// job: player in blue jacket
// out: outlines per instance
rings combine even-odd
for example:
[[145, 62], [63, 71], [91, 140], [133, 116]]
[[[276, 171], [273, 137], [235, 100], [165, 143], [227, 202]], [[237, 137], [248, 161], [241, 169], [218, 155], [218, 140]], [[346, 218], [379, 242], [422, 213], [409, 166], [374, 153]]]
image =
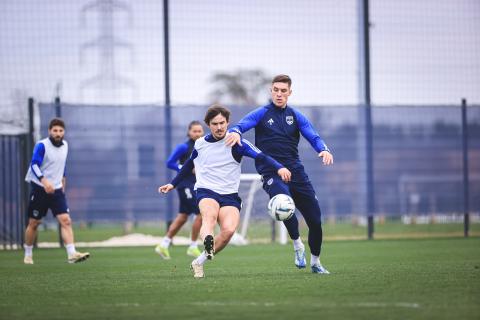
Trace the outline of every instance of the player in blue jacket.
[[[195, 214], [196, 216], [193, 223], [191, 233], [191, 243], [187, 250], [187, 255], [197, 257], [202, 253], [198, 248], [197, 241], [202, 221], [196, 199], [196, 193], [194, 189], [196, 178], [194, 171], [190, 170], [186, 175], [185, 179], [177, 186], [177, 191], [179, 199], [179, 212], [177, 216], [171, 224], [166, 234], [159, 245], [154, 249], [163, 259], [170, 259], [169, 247], [173, 238], [187, 221], [190, 214]], [[203, 127], [199, 121], [192, 121], [188, 127], [188, 140], [176, 146], [167, 161], [167, 167], [178, 172], [190, 157], [196, 140], [204, 135]]]
[[[260, 163], [256, 163], [257, 170], [262, 174], [264, 190], [269, 194], [270, 198], [278, 194], [286, 194], [292, 197], [296, 206], [304, 217], [309, 229], [308, 242], [311, 253], [311, 269], [313, 273], [322, 274], [330, 274], [320, 263], [320, 255], [323, 235], [321, 221], [321, 210], [313, 187], [299, 158], [298, 147], [300, 135], [307, 139], [323, 161], [324, 166], [333, 164], [333, 156], [325, 143], [305, 116], [297, 110], [287, 105], [288, 98], [291, 94], [291, 78], [286, 75], [278, 75], [272, 80], [271, 91], [271, 103], [265, 106], [256, 109], [249, 113], [236, 125], [232, 127], [226, 141], [227, 145], [241, 144], [241, 135], [250, 129], [255, 128], [255, 145], [266, 154], [272, 157], [292, 172], [292, 180], [288, 184], [278, 178], [272, 170]], [[295, 265], [299, 268], [306, 268], [305, 247], [300, 237], [297, 218], [294, 216], [288, 220], [283, 221], [293, 242], [295, 253]]]

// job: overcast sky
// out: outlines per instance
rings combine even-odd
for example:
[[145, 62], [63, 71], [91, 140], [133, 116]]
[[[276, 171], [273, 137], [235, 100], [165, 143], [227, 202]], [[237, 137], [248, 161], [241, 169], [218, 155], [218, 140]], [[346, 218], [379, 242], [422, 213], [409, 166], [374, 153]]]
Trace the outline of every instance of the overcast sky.
[[[230, 72], [241, 69], [262, 69], [269, 75], [287, 73], [294, 79], [292, 105], [335, 105], [354, 104], [358, 102], [357, 0], [322, 0], [318, 1], [256, 0], [229, 1], [215, 0], [171, 0], [171, 88], [173, 104], [207, 104], [212, 87], [210, 78], [217, 71]], [[113, 29], [106, 26], [102, 34], [99, 9], [86, 12], [85, 26], [81, 22], [81, 8], [95, 1], [65, 0], [1, 0], [0, 8], [0, 116], [12, 103], [12, 93], [16, 90], [16, 96], [30, 95], [41, 101], [50, 101], [55, 94], [55, 88], [60, 82], [62, 100], [68, 102], [101, 103], [160, 103], [164, 101], [162, 1], [146, 0], [120, 1], [128, 6], [133, 23], [129, 26], [127, 12], [121, 9], [113, 13]], [[374, 104], [455, 104], [464, 96], [471, 102], [480, 103], [480, 1], [476, 0], [371, 0], [372, 97]], [[84, 64], [79, 63], [82, 46], [112, 31], [117, 40], [127, 45], [108, 53], [108, 47], [103, 46], [103, 64], [101, 59], [102, 47], [90, 47], [84, 50]], [[117, 91], [104, 89], [92, 78], [115, 72]], [[87, 85], [82, 93], [82, 83]]]

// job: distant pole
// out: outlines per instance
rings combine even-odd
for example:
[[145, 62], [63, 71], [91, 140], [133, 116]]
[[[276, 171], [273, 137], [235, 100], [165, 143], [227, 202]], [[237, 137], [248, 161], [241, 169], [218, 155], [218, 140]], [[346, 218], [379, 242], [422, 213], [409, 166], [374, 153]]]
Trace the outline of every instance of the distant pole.
[[[28, 97], [28, 131], [26, 137], [25, 148], [23, 152], [23, 166], [25, 174], [31, 160], [32, 153], [34, 142], [34, 100], [32, 97]], [[29, 200], [29, 186], [24, 184], [23, 193], [22, 207], [24, 212], [22, 221], [25, 228], [28, 224], [28, 215], [27, 211]], [[24, 234], [22, 231], [22, 243], [24, 243]]]
[[364, 196], [366, 198], [361, 200], [366, 202], [364, 207], [367, 217], [367, 231], [368, 239], [373, 239], [374, 231], [374, 214], [375, 210], [374, 187], [373, 154], [373, 127], [372, 122], [371, 99], [370, 59], [370, 47], [369, 30], [370, 26], [369, 17], [369, 0], [358, 0], [359, 40], [359, 92], [360, 96], [359, 117], [359, 131], [364, 129], [365, 135], [360, 137], [359, 146], [359, 153], [363, 156], [359, 157], [359, 161], [364, 160], [364, 165], [360, 165], [360, 171], [364, 173], [360, 182], [365, 191]]
[[[35, 144], [34, 121], [34, 98], [30, 97], [28, 99], [29, 128], [27, 140], [27, 147], [28, 163], [32, 162], [31, 161], [31, 157], [33, 153], [33, 149]], [[25, 210], [25, 227], [27, 227], [29, 219], [27, 210]], [[29, 207], [28, 206], [28, 202], [29, 198], [27, 194], [27, 196], [25, 199], [25, 208]], [[33, 244], [36, 249], [37, 245], [38, 233]]]
[[465, 97], [462, 101], [461, 109], [462, 113], [462, 143], [463, 165], [463, 177], [464, 211], [464, 238], [469, 236], [469, 202], [469, 176], [468, 153], [468, 134], [467, 111], [467, 103]]
[[[165, 101], [165, 111], [164, 115], [165, 127], [165, 156], [167, 156], [171, 153], [172, 149], [172, 136], [171, 113], [170, 84], [170, 70], [169, 47], [169, 0], [165, 0], [163, 1], [164, 43], [164, 62]], [[172, 221], [173, 217], [173, 205], [171, 197], [166, 198], [167, 203], [166, 210], [167, 208], [166, 218], [167, 230], [170, 225]], [[172, 177], [170, 170], [166, 170], [166, 181], [170, 181]]]
[[56, 117], [61, 118], [62, 116], [62, 110], [61, 101], [59, 96], [56, 96], [54, 101], [55, 109], [55, 113]]
[[[57, 118], [61, 118], [62, 116], [62, 112], [61, 101], [59, 96], [56, 96], [54, 100], [55, 111], [55, 115]], [[61, 233], [61, 226], [59, 222], [57, 227], [58, 231], [58, 239], [59, 245], [60, 247], [64, 247], [64, 245]]]

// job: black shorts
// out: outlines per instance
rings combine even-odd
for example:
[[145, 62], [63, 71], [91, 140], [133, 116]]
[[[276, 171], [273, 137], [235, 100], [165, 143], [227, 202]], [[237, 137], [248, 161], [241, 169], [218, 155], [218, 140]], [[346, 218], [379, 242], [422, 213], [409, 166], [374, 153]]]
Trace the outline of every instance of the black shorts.
[[226, 194], [220, 194], [208, 189], [202, 188], [198, 188], [197, 191], [197, 202], [199, 203], [201, 199], [208, 198], [209, 198], [213, 199], [219, 203], [220, 207], [220, 208], [226, 206], [231, 206], [235, 207], [240, 211], [241, 211], [242, 205], [242, 201], [240, 197], [239, 198], [238, 193]]
[[28, 208], [28, 217], [39, 220], [46, 216], [48, 209], [50, 209], [53, 215], [57, 216], [58, 214], [69, 213], [69, 209], [67, 203], [65, 195], [62, 189], [56, 189], [53, 194], [47, 194], [43, 188], [34, 183], [31, 183], [31, 190]]
[[181, 213], [189, 215], [193, 213], [195, 214], [199, 214], [199, 209], [197, 203], [195, 190], [193, 190], [193, 187], [181, 187], [176, 189], [179, 197], [179, 213]]

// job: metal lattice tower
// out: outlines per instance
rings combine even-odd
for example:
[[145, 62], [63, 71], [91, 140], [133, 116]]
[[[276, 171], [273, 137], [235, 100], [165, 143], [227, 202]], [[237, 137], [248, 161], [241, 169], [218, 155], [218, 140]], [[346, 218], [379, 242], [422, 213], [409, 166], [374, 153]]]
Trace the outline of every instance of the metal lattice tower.
[[131, 63], [134, 63], [134, 50], [132, 45], [115, 37], [114, 30], [114, 13], [117, 11], [124, 11], [127, 13], [128, 25], [130, 28], [133, 20], [131, 7], [121, 1], [113, 0], [96, 0], [84, 5], [81, 10], [81, 24], [85, 27], [87, 11], [98, 11], [98, 21], [100, 32], [99, 37], [80, 46], [80, 64], [83, 65], [84, 61], [85, 51], [89, 49], [97, 49], [99, 56], [99, 71], [97, 75], [83, 81], [80, 86], [80, 93], [82, 101], [88, 88], [97, 92], [96, 99], [98, 103], [117, 103], [119, 89], [124, 88], [130, 89], [133, 99], [136, 94], [136, 84], [131, 80], [121, 76], [115, 71], [115, 54], [117, 49], [121, 48], [129, 50]]

